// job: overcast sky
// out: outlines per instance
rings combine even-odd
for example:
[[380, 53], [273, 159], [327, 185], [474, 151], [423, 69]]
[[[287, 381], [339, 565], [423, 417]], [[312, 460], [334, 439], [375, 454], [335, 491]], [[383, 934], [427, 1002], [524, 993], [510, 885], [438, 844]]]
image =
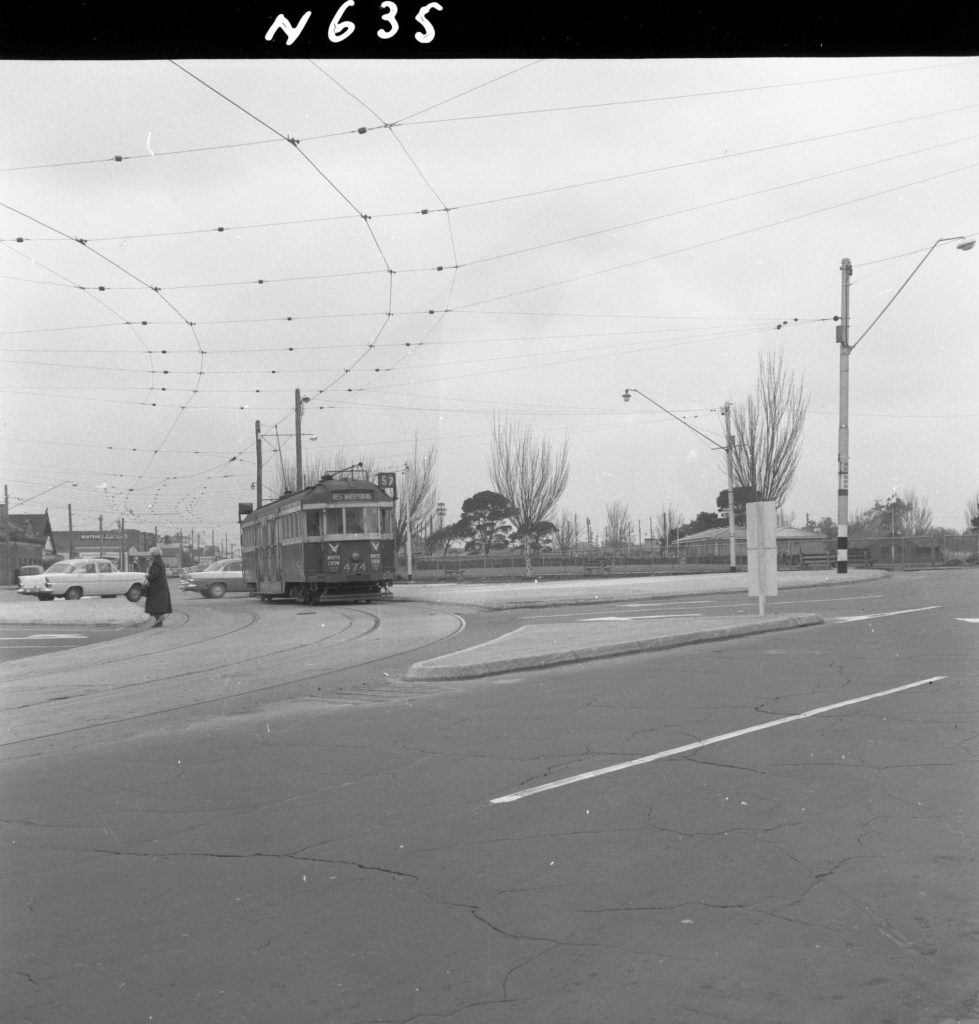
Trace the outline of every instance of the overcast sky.
[[[979, 232], [979, 61], [957, 56], [820, 59], [339, 61], [8, 61], [0, 64], [0, 462], [14, 512], [50, 510], [53, 527], [85, 529], [125, 516], [128, 528], [236, 532], [237, 503], [255, 500], [255, 420], [261, 420], [267, 485], [282, 453], [294, 457], [293, 391], [307, 395], [304, 452], [328, 464], [372, 457], [376, 469], [400, 468], [415, 446], [437, 450], [439, 493], [453, 522], [465, 498], [490, 486], [487, 466], [493, 416], [515, 417], [555, 443], [569, 439], [572, 475], [561, 508], [601, 531], [609, 502], [625, 502], [643, 533], [663, 505], [676, 504], [686, 519], [711, 508], [726, 480], [722, 454], [640, 396], [623, 404], [623, 388], [636, 388], [721, 443], [720, 407], [752, 391], [760, 355], [778, 351], [811, 395], [802, 461], [786, 506], [797, 519], [835, 517], [839, 367], [834, 318], [841, 312], [841, 260], [852, 259], [851, 340], [859, 338], [937, 239]], [[962, 529], [967, 498], [979, 488], [979, 249], [961, 253], [951, 241], [938, 246], [851, 357], [851, 512], [911, 486], [930, 504], [937, 525]]]

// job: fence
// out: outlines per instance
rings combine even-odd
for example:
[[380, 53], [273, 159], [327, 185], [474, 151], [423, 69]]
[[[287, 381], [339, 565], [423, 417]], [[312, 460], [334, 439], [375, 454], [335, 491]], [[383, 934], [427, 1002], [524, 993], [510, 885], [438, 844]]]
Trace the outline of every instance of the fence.
[[[576, 549], [566, 553], [550, 551], [534, 552], [529, 556], [532, 571], [546, 572], [550, 575], [573, 574], [584, 575], [597, 572], [618, 573], [646, 573], [657, 570], [666, 571], [680, 564], [675, 556], [650, 555], [649, 549], [635, 548], [610, 551], [602, 549]], [[413, 572], [457, 575], [466, 572], [476, 575], [514, 574], [526, 571], [527, 559], [523, 551], [503, 551], [479, 554], [415, 555], [413, 559]]]
[[[532, 553], [530, 557], [531, 571], [552, 576], [622, 575], [678, 572], [725, 571], [730, 563], [726, 541], [722, 553], [694, 552], [651, 554], [648, 547], [635, 546], [618, 550], [578, 548], [567, 552], [545, 551]], [[854, 567], [908, 568], [930, 566], [976, 565], [979, 560], [979, 535], [954, 536], [937, 534], [913, 537], [850, 538], [848, 563]], [[414, 555], [413, 574], [451, 578], [523, 575], [526, 571], [526, 558], [522, 551], [504, 550], [481, 554]], [[779, 542], [778, 559], [780, 570], [828, 568], [836, 564], [836, 539], [826, 539], [823, 544], [791, 539]], [[746, 554], [743, 543], [737, 553], [738, 569], [746, 568]], [[399, 571], [407, 572], [402, 555]]]
[[851, 556], [862, 553], [872, 566], [881, 567], [906, 568], [948, 565], [975, 565], [979, 556], [979, 535], [955, 536], [936, 534], [923, 536], [901, 537], [851, 538], [849, 544]]

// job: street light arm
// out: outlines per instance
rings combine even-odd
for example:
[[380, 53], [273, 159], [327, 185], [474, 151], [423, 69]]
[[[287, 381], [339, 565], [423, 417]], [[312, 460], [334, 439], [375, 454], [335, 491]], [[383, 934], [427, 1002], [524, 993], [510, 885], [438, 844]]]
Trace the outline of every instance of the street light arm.
[[715, 440], [697, 429], [637, 388], [626, 388], [622, 397], [624, 401], [628, 401], [631, 392], [635, 392], [679, 422], [690, 429], [709, 442], [715, 449], [722, 450], [726, 450], [726, 446], [719, 446]]
[[912, 271], [891, 298], [874, 319], [853, 344], [849, 346], [851, 352], [882, 317], [886, 311], [922, 266], [939, 244], [950, 241], [964, 241], [967, 236], [955, 236], [947, 238], [940, 238], [935, 241]]

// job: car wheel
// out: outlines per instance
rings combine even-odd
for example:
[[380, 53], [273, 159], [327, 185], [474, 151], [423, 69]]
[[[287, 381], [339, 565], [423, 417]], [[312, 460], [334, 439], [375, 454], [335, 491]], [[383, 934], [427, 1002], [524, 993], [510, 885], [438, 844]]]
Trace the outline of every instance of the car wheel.
[[139, 601], [141, 596], [141, 584], [133, 584], [126, 593], [127, 598], [131, 603], [135, 603]]
[[77, 600], [81, 598], [83, 593], [81, 587], [72, 587], [67, 590], [64, 596], [66, 600]]
[[227, 590], [226, 584], [218, 582], [212, 584], [208, 587], [207, 592], [210, 597], [219, 598], [223, 597]]

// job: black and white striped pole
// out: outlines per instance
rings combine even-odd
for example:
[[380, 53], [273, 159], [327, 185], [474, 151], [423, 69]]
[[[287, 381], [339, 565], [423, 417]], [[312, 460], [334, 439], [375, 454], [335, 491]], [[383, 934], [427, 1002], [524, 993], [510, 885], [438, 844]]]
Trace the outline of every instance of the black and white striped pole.
[[848, 565], [848, 499], [849, 477], [849, 438], [848, 415], [849, 393], [849, 357], [858, 344], [875, 325], [935, 249], [943, 242], [958, 241], [957, 250], [969, 252], [975, 245], [975, 240], [962, 235], [937, 239], [879, 313], [853, 344], [849, 344], [849, 294], [852, 265], [850, 259], [844, 258], [841, 265], [842, 277], [842, 297], [840, 322], [837, 327], [837, 342], [840, 347], [840, 400], [838, 466], [837, 569], [838, 574], [846, 574]]
[[848, 567], [848, 504], [849, 448], [848, 408], [849, 404], [849, 358], [851, 349], [849, 343], [849, 294], [852, 266], [849, 258], [844, 258], [841, 265], [842, 281], [841, 321], [836, 328], [838, 344], [840, 348], [839, 410], [837, 550], [837, 574], [846, 574]]

